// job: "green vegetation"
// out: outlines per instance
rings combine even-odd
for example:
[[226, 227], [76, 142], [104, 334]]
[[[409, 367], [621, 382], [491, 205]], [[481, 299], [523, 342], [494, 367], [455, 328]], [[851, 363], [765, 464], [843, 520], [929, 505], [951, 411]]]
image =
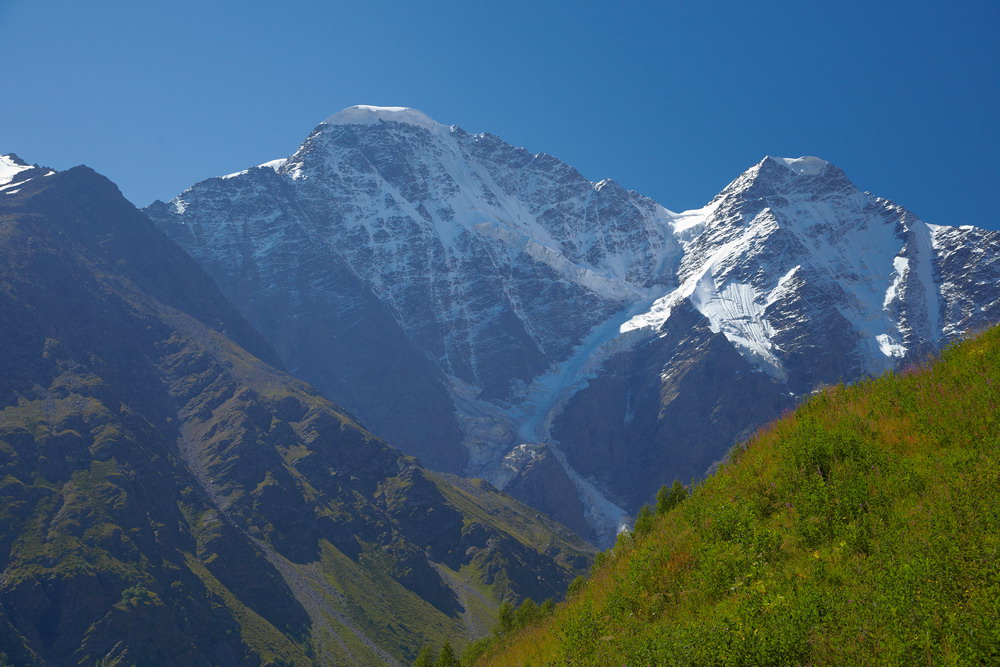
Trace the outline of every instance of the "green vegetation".
[[546, 600], [542, 605], [538, 605], [529, 598], [516, 608], [509, 602], [502, 603], [498, 615], [498, 620], [493, 629], [492, 634], [469, 645], [463, 653], [462, 660], [465, 664], [470, 664], [483, 655], [493, 650], [504, 643], [511, 635], [525, 628], [536, 624], [550, 616], [556, 606], [552, 599]]
[[434, 652], [430, 646], [424, 646], [419, 653], [413, 664], [413, 667], [433, 667], [436, 661]]
[[147, 605], [155, 605], [162, 604], [156, 594], [148, 590], [141, 584], [137, 584], [123, 590], [121, 598], [121, 605], [129, 607], [137, 607]]
[[[504, 640], [515, 632], [539, 622], [551, 615], [555, 607], [554, 600], [548, 599], [540, 606], [528, 597], [518, 607], [506, 600], [500, 605], [497, 621], [492, 630], [491, 634], [476, 641], [466, 647], [462, 654], [461, 664], [470, 664], [483, 655], [501, 645]], [[434, 648], [424, 645], [413, 664], [413, 667], [427, 667], [431, 665], [459, 665], [449, 641], [445, 641], [437, 661], [434, 660]]]
[[129, 205], [112, 184], [82, 168], [46, 179], [5, 205], [0, 242], [0, 409], [0, 571], [0, 664], [185, 665], [189, 664], [376, 665], [413, 660], [421, 646], [452, 641], [453, 654], [487, 631], [502, 600], [552, 596], [588, 566], [591, 550], [572, 534], [489, 486], [433, 474], [364, 430], [308, 385], [260, 361], [277, 356], [256, 336], [209, 279]]
[[459, 662], [450, 643], [446, 641], [443, 645], [436, 664], [439, 667], [459, 667]]
[[599, 559], [589, 580], [574, 583], [569, 598], [549, 617], [508, 637], [476, 665], [611, 665], [904, 664], [984, 664], [1000, 662], [1000, 410], [1000, 332], [1000, 327], [945, 351], [937, 364], [823, 391], [756, 436], [687, 500], [667, 489], [656, 502], [663, 512], [644, 511], [639, 528]]

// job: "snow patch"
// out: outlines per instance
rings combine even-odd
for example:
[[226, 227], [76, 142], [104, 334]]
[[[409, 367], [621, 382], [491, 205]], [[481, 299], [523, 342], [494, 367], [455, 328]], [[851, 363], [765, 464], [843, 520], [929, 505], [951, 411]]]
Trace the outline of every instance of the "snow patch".
[[775, 331], [763, 315], [769, 299], [750, 284], [734, 282], [718, 286], [710, 272], [706, 272], [689, 298], [692, 305], [708, 319], [710, 328], [715, 333], [721, 332], [752, 363], [780, 379], [784, 379], [785, 374], [780, 362], [772, 351], [771, 339]]
[[33, 168], [25, 164], [13, 155], [0, 155], [0, 185], [10, 183], [17, 174], [21, 172]]
[[[255, 168], [269, 168], [276, 171], [288, 161], [288, 158], [281, 158], [262, 163]], [[250, 170], [250, 168], [240, 171], [218, 177], [225, 180], [226, 180], [238, 177], [247, 174]]]
[[276, 171], [285, 164], [288, 160], [288, 158], [281, 158], [273, 160], [258, 165], [259, 168], [269, 168]]
[[904, 358], [907, 352], [906, 347], [899, 343], [890, 334], [881, 334], [875, 337], [880, 350], [886, 357], [895, 358]]
[[[7, 154], [5, 155], [0, 155], [0, 191], [13, 186], [12, 182], [20, 173], [37, 168], [33, 165], [29, 165], [24, 162], [14, 154]], [[53, 170], [48, 170], [41, 176], [49, 176], [55, 173]], [[31, 179], [27, 179], [18, 182], [16, 185], [20, 185]], [[12, 194], [17, 191], [12, 191], [7, 194]]]
[[898, 256], [893, 259], [894, 274], [888, 289], [886, 290], [885, 297], [883, 304], [883, 309], [888, 309], [891, 304], [901, 295], [900, 288], [905, 280], [909, 270], [909, 258]]

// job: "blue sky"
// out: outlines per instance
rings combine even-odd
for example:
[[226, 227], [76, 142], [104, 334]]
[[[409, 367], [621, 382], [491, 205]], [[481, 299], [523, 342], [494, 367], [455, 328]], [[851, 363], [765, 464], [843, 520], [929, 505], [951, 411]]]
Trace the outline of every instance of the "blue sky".
[[1000, 177], [1000, 2], [971, 0], [952, 2], [593, 2], [447, 1], [151, 2], [0, 0], [0, 150], [60, 169], [84, 162], [116, 181], [134, 204], [170, 197], [196, 181], [290, 154], [320, 120], [353, 103], [413, 107], [472, 132], [489, 131], [514, 144], [558, 156], [593, 180], [610, 177], [676, 210], [700, 206], [762, 155], [819, 155], [841, 166], [858, 186], [899, 202], [931, 222], [1000, 228], [996, 199]]

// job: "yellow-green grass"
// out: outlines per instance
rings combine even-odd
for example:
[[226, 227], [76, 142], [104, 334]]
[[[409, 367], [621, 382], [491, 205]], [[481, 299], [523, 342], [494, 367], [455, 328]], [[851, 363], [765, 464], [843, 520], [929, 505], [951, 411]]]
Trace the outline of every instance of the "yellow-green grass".
[[761, 432], [679, 506], [655, 519], [644, 534], [627, 536], [599, 559], [593, 573], [547, 620], [504, 639], [497, 650], [479, 660], [476, 665], [621, 665], [892, 664], [995, 664], [1000, 658], [1000, 329], [995, 329], [946, 350], [935, 364], [823, 391]]

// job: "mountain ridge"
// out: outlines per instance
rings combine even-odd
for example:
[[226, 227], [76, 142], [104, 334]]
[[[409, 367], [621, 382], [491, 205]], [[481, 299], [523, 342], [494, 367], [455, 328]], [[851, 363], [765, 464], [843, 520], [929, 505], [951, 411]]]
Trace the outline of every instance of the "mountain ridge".
[[[559, 500], [541, 509], [571, 525], [569, 492], [584, 502], [591, 539], [607, 542], [642, 502], [627, 479], [610, 473], [581, 476], [578, 463], [613, 445], [560, 419], [604, 373], [609, 360], [662, 337], [661, 329], [679, 304], [687, 303], [705, 320], [702, 336], [718, 335], [747, 362], [717, 363], [719, 373], [765, 373], [798, 397], [821, 384], [856, 379], [924, 355], [966, 330], [1000, 319], [994, 292], [1000, 268], [987, 252], [975, 270], [944, 258], [965, 256], [971, 245], [1000, 248], [1000, 233], [930, 226], [901, 207], [858, 190], [840, 169], [819, 158], [763, 158], [701, 209], [676, 213], [609, 180], [593, 183], [558, 159], [511, 146], [493, 135], [428, 122], [413, 109], [350, 108], [333, 124], [321, 123], [291, 157], [223, 180], [209, 179], [145, 210], [156, 222], [204, 265], [243, 312], [299, 371], [378, 432], [440, 469], [510, 483], [519, 445], [543, 445], [566, 471]], [[655, 391], [645, 391], [647, 423], [633, 427], [658, 439], [636, 452], [640, 460], [654, 461], [646, 491], [679, 476], [699, 476], [747, 431], [775, 416], [771, 410], [736, 418], [708, 443], [666, 441]], [[411, 361], [397, 373], [359, 369], [350, 386], [336, 386], [331, 350], [385, 350]], [[257, 304], [278, 290], [298, 304], [280, 324]], [[338, 311], [353, 323], [382, 322], [361, 335], [333, 328]], [[671, 467], [662, 450], [691, 450], [692, 467]], [[631, 378], [626, 394], [670, 370], [670, 358], [656, 373]], [[378, 415], [376, 395], [397, 407], [395, 425]], [[421, 429], [432, 423], [449, 435], [430, 445]], [[628, 423], [632, 408], [602, 415], [605, 423]], [[708, 404], [687, 415], [696, 421], [712, 420]], [[639, 361], [620, 364], [641, 374], [654, 372]], [[427, 388], [414, 398], [401, 388], [408, 384]], [[355, 308], [332, 303], [333, 295], [354, 301]], [[353, 356], [378, 362], [383, 356], [368, 351]], [[317, 330], [331, 332], [324, 343], [311, 336]], [[420, 122], [396, 122], [409, 113]], [[355, 307], [373, 297], [378, 305]], [[404, 377], [394, 389], [388, 378]]]
[[225, 299], [207, 273], [128, 202], [111, 182], [86, 167], [24, 179], [16, 192], [0, 192], [0, 332], [7, 344], [0, 370], [0, 645], [16, 664], [60, 664], [68, 661], [116, 664], [403, 664], [426, 642], [480, 634], [502, 600], [552, 596], [589, 561], [590, 550], [567, 530], [485, 484], [461, 483], [430, 471], [362, 428], [310, 386], [260, 359], [278, 359], [270, 346]]

